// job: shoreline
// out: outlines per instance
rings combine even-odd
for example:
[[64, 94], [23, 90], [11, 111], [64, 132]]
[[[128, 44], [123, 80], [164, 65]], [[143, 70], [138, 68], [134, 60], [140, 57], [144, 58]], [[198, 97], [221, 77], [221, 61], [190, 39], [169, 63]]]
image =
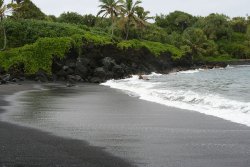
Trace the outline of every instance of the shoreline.
[[[133, 166], [128, 162], [120, 158], [114, 156], [104, 151], [104, 148], [92, 146], [86, 142], [81, 140], [70, 139], [53, 135], [54, 134], [49, 133], [33, 128], [26, 127], [11, 123], [0, 121], [0, 132], [1, 136], [0, 141], [0, 166], [3, 167], [31, 167], [35, 166], [40, 167], [53, 167], [55, 166], [66, 167], [118, 167], [116, 166], [126, 167]], [[12, 84], [0, 86], [0, 114], [6, 112], [2, 107], [10, 104], [4, 99], [4, 96], [8, 96], [18, 92], [23, 91], [35, 90], [33, 86], [38, 84], [34, 82], [25, 82], [21, 84], [23, 85]]]

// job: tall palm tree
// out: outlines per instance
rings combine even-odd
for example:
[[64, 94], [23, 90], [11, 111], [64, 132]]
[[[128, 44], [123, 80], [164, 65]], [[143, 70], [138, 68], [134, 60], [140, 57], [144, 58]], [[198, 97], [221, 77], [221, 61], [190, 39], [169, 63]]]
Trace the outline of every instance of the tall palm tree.
[[143, 1], [137, 0], [135, 2], [132, 0], [125, 0], [122, 11], [123, 11], [123, 20], [125, 29], [126, 39], [126, 40], [128, 39], [131, 23], [132, 23], [136, 24], [140, 22], [141, 20], [136, 14], [136, 10], [142, 2]]
[[150, 17], [150, 15], [149, 17], [150, 11], [144, 11], [146, 10], [142, 7], [137, 7], [136, 10], [137, 17], [141, 19], [142, 21], [146, 22], [147, 20], [154, 19], [154, 17]]
[[150, 12], [148, 11], [144, 11], [146, 10], [142, 7], [137, 7], [136, 10], [136, 14], [139, 19], [138, 20], [137, 26], [140, 32], [139, 35], [140, 33], [140, 38], [142, 38], [142, 35], [145, 29], [148, 24], [147, 21], [151, 19], [154, 19], [154, 17], [151, 17], [149, 16]]
[[112, 32], [112, 37], [114, 33], [114, 25], [116, 17], [118, 17], [119, 14], [121, 10], [123, 1], [121, 0], [100, 0], [98, 1], [102, 4], [98, 6], [102, 9], [98, 12], [97, 16], [101, 15], [101, 13], [102, 15], [103, 13], [102, 18], [105, 17], [109, 16], [111, 20], [112, 24], [111, 26]]

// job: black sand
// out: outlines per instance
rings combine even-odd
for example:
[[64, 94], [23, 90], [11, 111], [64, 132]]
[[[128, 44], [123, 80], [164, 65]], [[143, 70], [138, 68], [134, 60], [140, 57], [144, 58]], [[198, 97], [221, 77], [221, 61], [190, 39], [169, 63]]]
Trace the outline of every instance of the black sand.
[[[89, 146], [88, 144], [81, 141], [75, 140], [66, 139], [54, 136], [50, 134], [27, 128], [18, 126], [3, 122], [0, 122], [0, 167], [127, 167], [132, 165], [127, 162], [118, 158], [114, 157], [107, 153], [101, 148]], [[33, 84], [28, 83], [21, 85], [4, 85], [0, 86], [0, 106], [7, 105], [6, 101], [4, 101], [3, 96], [12, 94], [16, 92], [25, 90], [29, 90], [33, 88]], [[0, 107], [0, 113], [4, 111]]]

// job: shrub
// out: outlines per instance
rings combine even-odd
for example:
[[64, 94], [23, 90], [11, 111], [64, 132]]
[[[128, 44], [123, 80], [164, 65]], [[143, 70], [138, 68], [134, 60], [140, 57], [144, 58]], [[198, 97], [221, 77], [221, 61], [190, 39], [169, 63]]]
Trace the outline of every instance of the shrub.
[[130, 40], [128, 41], [123, 41], [117, 44], [117, 47], [121, 49], [126, 49], [131, 48], [136, 49], [140, 49], [144, 47], [148, 49], [150, 52], [156, 56], [159, 56], [160, 54], [168, 52], [171, 53], [172, 57], [172, 58], [176, 59], [181, 57], [183, 55], [182, 51], [175, 47], [171, 45], [159, 43], [159, 42], [146, 41], [134, 40]]
[[75, 34], [84, 34], [85, 32], [91, 30], [83, 26], [76, 26], [64, 23], [58, 23], [45, 21], [33, 20], [21, 20], [17, 21], [9, 19], [7, 19], [4, 24], [5, 24], [7, 36], [8, 41], [7, 46], [9, 48], [19, 47], [24, 45], [33, 43], [40, 38], [48, 37], [52, 38], [55, 37], [69, 37]]
[[73, 39], [71, 38], [65, 37], [61, 37], [63, 38], [42, 38], [38, 40], [33, 44], [28, 44], [22, 47], [16, 48], [13, 49], [0, 52], [0, 65], [6, 69], [6, 70], [12, 66], [19, 64], [23, 64], [24, 65], [24, 69], [26, 74], [32, 74], [36, 73], [39, 69], [43, 69], [44, 70], [49, 74], [51, 74], [51, 69], [53, 57], [63, 58], [67, 52], [69, 52], [70, 48], [72, 48], [75, 43]]

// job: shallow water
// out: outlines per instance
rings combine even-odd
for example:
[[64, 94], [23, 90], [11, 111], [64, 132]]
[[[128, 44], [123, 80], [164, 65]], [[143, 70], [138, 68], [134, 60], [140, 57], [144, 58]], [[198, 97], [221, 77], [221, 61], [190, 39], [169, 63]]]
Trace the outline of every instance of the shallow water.
[[142, 99], [166, 105], [184, 109], [194, 110], [206, 114], [215, 116], [238, 123], [250, 126], [250, 66], [230, 66], [225, 69], [217, 69], [207, 70], [199, 69], [180, 72], [167, 75], [153, 74], [148, 76], [149, 81], [138, 80], [138, 76], [122, 80], [111, 80], [103, 84], [104, 85], [123, 90], [130, 94], [138, 96]]

